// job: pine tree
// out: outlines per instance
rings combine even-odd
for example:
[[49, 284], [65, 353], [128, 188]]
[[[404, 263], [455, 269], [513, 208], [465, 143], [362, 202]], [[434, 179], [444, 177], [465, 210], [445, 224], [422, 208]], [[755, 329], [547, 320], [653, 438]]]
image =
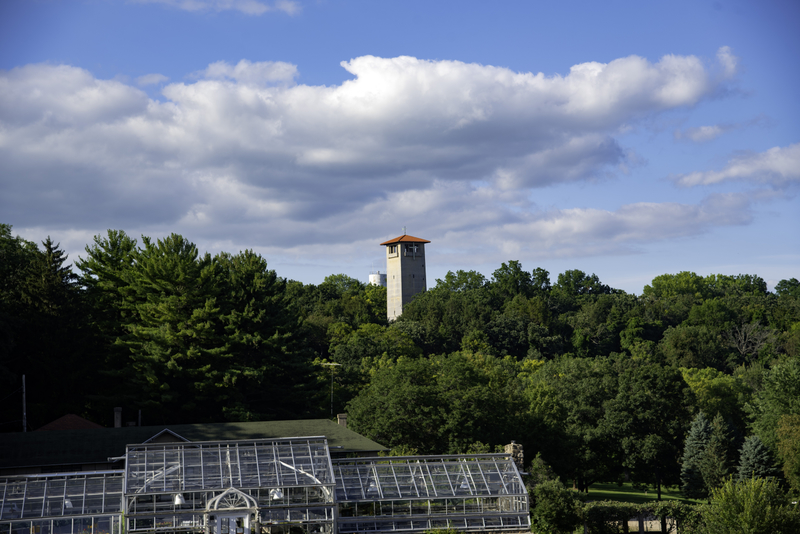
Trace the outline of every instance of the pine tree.
[[225, 418], [231, 420], [276, 419], [308, 416], [318, 392], [308, 389], [309, 385], [316, 386], [310, 358], [303, 354], [293, 333], [299, 322], [298, 314], [290, 309], [285, 280], [277, 276], [274, 270], [269, 270], [265, 259], [249, 250], [234, 255], [223, 253], [215, 258], [221, 269], [221, 290], [219, 298], [222, 309], [221, 318], [232, 357], [231, 363], [223, 372], [223, 383], [233, 386], [225, 392], [226, 398], [223, 410]]
[[224, 374], [231, 361], [223, 330], [218, 301], [219, 265], [207, 254], [200, 258], [195, 245], [177, 234], [154, 243], [148, 238], [143, 238], [144, 247], [135, 253], [133, 268], [124, 273], [125, 286], [120, 289], [125, 299], [124, 306], [127, 334], [117, 342], [129, 351], [129, 364], [123, 369], [130, 394], [138, 397], [138, 405], [144, 407], [159, 423], [220, 421], [224, 400], [219, 397], [233, 384], [225, 382]]
[[740, 459], [737, 474], [738, 481], [743, 481], [755, 477], [765, 478], [776, 477], [779, 472], [771, 453], [758, 436], [752, 435], [747, 437], [740, 451]]
[[682, 493], [688, 498], [706, 498], [708, 494], [701, 469], [701, 464], [711, 433], [711, 426], [702, 410], [694, 418], [685, 442], [681, 473]]
[[711, 433], [700, 462], [701, 470], [707, 491], [711, 491], [721, 486], [731, 469], [732, 459], [732, 433], [729, 425], [719, 412], [711, 422]]

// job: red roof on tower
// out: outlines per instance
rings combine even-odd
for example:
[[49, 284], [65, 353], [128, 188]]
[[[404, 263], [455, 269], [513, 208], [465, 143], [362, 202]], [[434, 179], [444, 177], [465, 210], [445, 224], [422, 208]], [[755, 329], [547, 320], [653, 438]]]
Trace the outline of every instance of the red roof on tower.
[[403, 235], [398, 237], [384, 242], [379, 245], [387, 245], [404, 242], [425, 243], [429, 243], [431, 241], [420, 238], [408, 235]]

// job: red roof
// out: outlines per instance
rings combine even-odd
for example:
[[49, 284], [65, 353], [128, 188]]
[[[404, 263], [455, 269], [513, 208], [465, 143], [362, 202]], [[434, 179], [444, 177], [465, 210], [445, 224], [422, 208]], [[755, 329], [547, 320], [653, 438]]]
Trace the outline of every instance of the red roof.
[[67, 414], [37, 429], [36, 431], [69, 430], [105, 428], [99, 425], [74, 414]]
[[384, 242], [379, 245], [387, 245], [404, 242], [425, 243], [430, 243], [430, 241], [412, 236], [408, 235], [403, 235], [398, 237]]

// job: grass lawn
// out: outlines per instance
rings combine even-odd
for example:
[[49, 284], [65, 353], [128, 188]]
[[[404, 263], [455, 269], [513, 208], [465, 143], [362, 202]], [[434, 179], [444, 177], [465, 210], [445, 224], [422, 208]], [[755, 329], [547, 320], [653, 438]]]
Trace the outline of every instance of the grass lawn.
[[[633, 488], [630, 483], [626, 483], [620, 486], [615, 483], [595, 483], [590, 486], [587, 494], [585, 494], [588, 500], [606, 500], [637, 503], [642, 503], [657, 500], [657, 492], [652, 489], [646, 492]], [[662, 500], [678, 500], [687, 503], [702, 503], [702, 500], [686, 499], [681, 495], [678, 488], [662, 488]]]

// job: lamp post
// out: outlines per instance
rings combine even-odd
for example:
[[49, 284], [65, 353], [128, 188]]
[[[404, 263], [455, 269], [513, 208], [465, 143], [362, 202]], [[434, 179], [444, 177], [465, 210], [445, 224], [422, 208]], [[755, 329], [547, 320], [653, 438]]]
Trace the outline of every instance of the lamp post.
[[342, 365], [337, 363], [331, 362], [325, 362], [321, 365], [328, 366], [329, 366], [331, 370], [331, 417], [333, 417], [333, 379], [334, 367]]

